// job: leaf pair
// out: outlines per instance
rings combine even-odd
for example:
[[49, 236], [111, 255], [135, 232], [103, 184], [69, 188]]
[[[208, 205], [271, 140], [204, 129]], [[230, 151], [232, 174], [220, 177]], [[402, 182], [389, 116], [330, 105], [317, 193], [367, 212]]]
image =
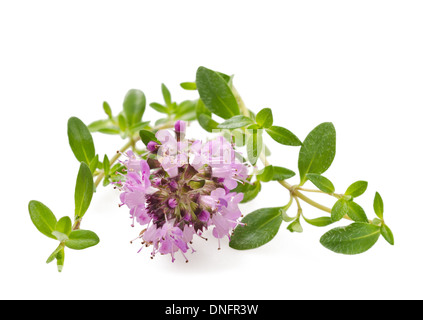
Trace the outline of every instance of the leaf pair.
[[[80, 250], [93, 246], [99, 243], [99, 238], [94, 232], [86, 230], [78, 230], [72, 228], [72, 223], [70, 217], [63, 217], [58, 222], [52, 211], [41, 202], [34, 200], [29, 202], [28, 208], [32, 222], [41, 233], [50, 238], [60, 242], [59, 248], [54, 251], [47, 261], [50, 262], [57, 258], [59, 272], [62, 270], [64, 261], [64, 248], [65, 246], [71, 249]], [[85, 162], [81, 162], [80, 168], [78, 174], [76, 183], [74, 201], [75, 199], [75, 224], [78, 225], [80, 221], [85, 214], [91, 202], [94, 190], [93, 177], [90, 169]]]

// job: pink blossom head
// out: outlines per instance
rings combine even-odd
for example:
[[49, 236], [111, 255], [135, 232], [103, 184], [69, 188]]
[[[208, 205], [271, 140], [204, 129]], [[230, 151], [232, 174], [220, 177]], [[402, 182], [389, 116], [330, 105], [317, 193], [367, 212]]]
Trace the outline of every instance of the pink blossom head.
[[132, 219], [142, 225], [148, 225], [141, 236], [144, 246], [153, 246], [152, 257], [158, 253], [172, 255], [172, 262], [177, 251], [184, 255], [190, 247], [194, 235], [200, 236], [209, 228], [213, 230], [213, 235], [217, 238], [229, 237], [232, 231], [236, 226], [241, 215], [238, 206], [244, 195], [231, 192], [238, 184], [246, 179], [246, 166], [235, 159], [232, 145], [222, 138], [203, 143], [198, 140], [181, 140], [178, 134], [186, 131], [186, 122], [180, 121], [175, 124], [176, 137], [166, 130], [157, 131], [156, 137], [161, 144], [149, 144], [148, 149], [156, 149], [157, 153], [149, 153], [147, 160], [138, 159], [132, 152], [128, 152], [128, 159], [125, 163], [128, 170], [121, 188], [121, 202], [129, 207]]

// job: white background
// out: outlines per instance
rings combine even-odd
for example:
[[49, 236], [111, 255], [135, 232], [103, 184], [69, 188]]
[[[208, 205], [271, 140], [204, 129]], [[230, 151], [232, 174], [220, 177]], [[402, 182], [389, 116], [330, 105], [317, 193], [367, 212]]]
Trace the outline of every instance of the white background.
[[[5, 299], [346, 299], [422, 299], [422, 169], [423, 37], [423, 5], [421, 1], [103, 1], [2, 1], [0, 5], [0, 56], [1, 166], [0, 298]], [[41, 200], [59, 217], [73, 214], [73, 194], [78, 166], [67, 143], [66, 125], [68, 117], [77, 116], [87, 123], [102, 117], [102, 101], [108, 101], [115, 113], [119, 112], [126, 90], [133, 88], [143, 89], [149, 102], [161, 101], [160, 84], [165, 82], [178, 101], [196, 98], [195, 92], [186, 92], [179, 87], [180, 82], [194, 80], [197, 67], [201, 65], [236, 76], [235, 84], [249, 108], [257, 111], [263, 107], [272, 107], [276, 124], [290, 129], [302, 139], [320, 122], [332, 121], [337, 129], [337, 158], [327, 174], [341, 193], [353, 182], [360, 179], [369, 181], [369, 191], [358, 201], [373, 219], [372, 202], [375, 191], [379, 191], [385, 200], [385, 216], [396, 237], [396, 246], [391, 247], [382, 238], [371, 251], [359, 256], [336, 255], [319, 245], [320, 236], [331, 227], [321, 229], [304, 225], [304, 234], [290, 234], [283, 223], [280, 233], [271, 243], [256, 250], [241, 252], [230, 249], [226, 241], [218, 252], [216, 240], [195, 240], [196, 251], [187, 265], [181, 257], [173, 265], [167, 255], [150, 261], [148, 249], [137, 255], [139, 244], [128, 244], [140, 230], [130, 228], [127, 209], [118, 207], [117, 192], [100, 187], [83, 222], [83, 228], [95, 231], [102, 238], [99, 246], [80, 252], [67, 250], [64, 273], [58, 274], [54, 263], [46, 266], [45, 261], [57, 244], [40, 234], [31, 223], [27, 208], [29, 200]], [[245, 214], [257, 208], [284, 205], [288, 194], [279, 184], [268, 184], [255, 202], [241, 207]], [[298, 149], [269, 142], [273, 153], [269, 160], [275, 164], [295, 169]], [[119, 138], [95, 134], [94, 139], [98, 153], [112, 155], [123, 143]], [[317, 209], [304, 205], [305, 212], [310, 218], [322, 215]], [[144, 119], [157, 119], [158, 114], [149, 108]], [[330, 205], [332, 200], [324, 198], [323, 203]]]

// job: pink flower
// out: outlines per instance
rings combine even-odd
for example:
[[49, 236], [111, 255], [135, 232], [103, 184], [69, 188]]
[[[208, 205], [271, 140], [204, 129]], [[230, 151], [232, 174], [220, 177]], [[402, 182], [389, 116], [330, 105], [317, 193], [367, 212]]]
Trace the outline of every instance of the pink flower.
[[[146, 160], [137, 159], [133, 152], [127, 152], [128, 160], [124, 162], [128, 170], [121, 188], [121, 202], [130, 209], [130, 216], [141, 225], [148, 225], [141, 236], [144, 245], [153, 248], [152, 257], [159, 253], [163, 255], [170, 254], [174, 262], [176, 253], [180, 252], [186, 258], [185, 254], [190, 247], [190, 243], [195, 235], [201, 236], [205, 230], [212, 229], [216, 238], [230, 237], [232, 230], [239, 224], [238, 220], [241, 215], [238, 205], [243, 198], [243, 194], [239, 194], [229, 191], [237, 186], [238, 181], [244, 181], [247, 176], [247, 167], [237, 160], [232, 145], [221, 137], [204, 144], [200, 141], [180, 140], [181, 134], [176, 139], [169, 131], [161, 130], [155, 134], [161, 144], [156, 155], [155, 150], [151, 151], [150, 156], [155, 163], [151, 170]], [[184, 130], [184, 124], [179, 123], [179, 130]]]

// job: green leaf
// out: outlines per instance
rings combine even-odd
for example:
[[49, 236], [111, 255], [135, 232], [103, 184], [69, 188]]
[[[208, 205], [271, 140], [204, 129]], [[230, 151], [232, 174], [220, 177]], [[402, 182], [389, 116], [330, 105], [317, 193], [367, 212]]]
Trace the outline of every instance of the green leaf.
[[[261, 185], [260, 181], [256, 181], [251, 185], [246, 183], [244, 184], [245, 190], [241, 191], [244, 195], [244, 197], [241, 203], [246, 203], [251, 201], [256, 198], [259, 193], [261, 190]], [[237, 192], [239, 191], [235, 191], [233, 192]]]
[[118, 123], [120, 130], [122, 133], [126, 132], [126, 131], [128, 127], [127, 120], [126, 120], [124, 115], [121, 112], [118, 116]]
[[293, 232], [302, 233], [303, 231], [303, 229], [299, 220], [297, 219], [296, 218], [289, 226], [288, 224], [287, 230], [288, 230], [293, 233]]
[[332, 251], [338, 253], [350, 255], [359, 254], [367, 251], [376, 243], [380, 235], [380, 227], [370, 224], [357, 222], [345, 227], [339, 227], [331, 230], [322, 236], [320, 241], [323, 246]]
[[103, 109], [106, 114], [110, 120], [111, 119], [113, 118], [113, 117], [111, 108], [109, 104], [105, 101], [103, 103]]
[[90, 132], [86, 125], [79, 119], [75, 117], [71, 117], [68, 121], [68, 137], [70, 146], [74, 154], [78, 161], [83, 162], [90, 163], [95, 155], [95, 150], [93, 140]]
[[269, 165], [265, 167], [259, 175], [257, 175], [257, 179], [263, 182], [268, 182], [272, 180], [273, 180], [274, 173], [273, 166], [271, 165]]
[[107, 155], [104, 155], [103, 165], [104, 171], [104, 175], [107, 177], [109, 175], [110, 169], [110, 163], [109, 159]]
[[292, 146], [301, 146], [302, 142], [299, 140], [297, 136], [287, 129], [277, 126], [270, 126], [272, 127], [266, 129], [266, 131], [270, 136], [272, 139], [279, 143], [283, 145]]
[[368, 219], [363, 208], [359, 205], [356, 203], [352, 201], [347, 201], [348, 207], [348, 216], [354, 221], [359, 222], [363, 222], [367, 223], [368, 221]]
[[331, 213], [331, 219], [335, 222], [341, 220], [344, 216], [348, 215], [349, 211], [349, 207], [347, 201], [344, 199], [339, 199], [334, 205], [332, 208]]
[[243, 226], [240, 225], [236, 228], [229, 244], [231, 248], [239, 250], [245, 250], [259, 247], [267, 243], [275, 237], [278, 232], [282, 222], [282, 208], [278, 207], [276, 208], [266, 208], [257, 210], [247, 215], [241, 222], [247, 225]]
[[256, 198], [258, 194], [261, 190], [261, 185], [260, 181], [257, 181], [251, 184], [249, 183], [243, 183], [239, 182], [237, 187], [231, 191], [233, 192], [240, 193], [244, 193], [244, 197], [241, 203], [246, 203], [251, 201], [255, 198]]
[[367, 190], [368, 182], [364, 181], [358, 181], [350, 185], [345, 193], [345, 195], [348, 195], [354, 197], [354, 198], [359, 196], [361, 195]]
[[273, 117], [271, 109], [267, 108], [264, 108], [257, 114], [256, 119], [255, 119], [257, 124], [262, 128], [269, 128], [272, 126], [273, 122]]
[[99, 164], [99, 155], [97, 154], [91, 161], [89, 165], [90, 170], [93, 174], [97, 168], [97, 167]]
[[331, 217], [321, 217], [313, 219], [307, 219], [307, 218], [303, 216], [304, 220], [311, 225], [318, 227], [324, 227], [330, 225], [334, 223]]
[[251, 119], [245, 116], [241, 115], [237, 115], [225, 121], [217, 126], [217, 128], [224, 129], [235, 129], [247, 126], [254, 123]]
[[305, 176], [317, 187], [317, 188], [326, 193], [332, 194], [335, 190], [335, 188], [331, 181], [325, 177], [321, 175], [317, 174], [312, 174], [310, 173]]
[[140, 130], [139, 133], [141, 139], [143, 143], [147, 146], [149, 142], [154, 141], [158, 143], [160, 143], [155, 136], [156, 135], [152, 132], [147, 130]]
[[275, 181], [280, 181], [288, 179], [294, 176], [295, 176], [295, 172], [286, 168], [275, 166], [273, 166], [273, 176], [272, 180]]
[[196, 119], [196, 106], [198, 102], [197, 100], [185, 100], [179, 104], [174, 112], [175, 119], [178, 119], [186, 121], [192, 121]]
[[197, 90], [197, 86], [195, 82], [182, 82], [184, 83], [180, 83], [180, 85], [183, 89], [188, 90]]
[[152, 102], [154, 103], [150, 103], [150, 107], [157, 111], [161, 113], [168, 114], [170, 110], [166, 107], [158, 103]]
[[82, 161], [80, 167], [78, 174], [76, 183], [74, 199], [75, 199], [75, 220], [82, 218], [88, 209], [92, 199], [94, 190], [94, 186], [93, 177], [89, 167]]
[[255, 165], [257, 161], [260, 156], [263, 146], [262, 134], [261, 130], [248, 130], [251, 131], [247, 139], [247, 153], [248, 159], [252, 165]]
[[216, 129], [219, 124], [215, 121], [212, 119], [210, 110], [206, 108], [202, 100], [200, 98], [197, 103], [196, 108], [197, 119], [199, 123], [202, 128], [209, 132], [211, 132]]
[[382, 198], [378, 192], [376, 192], [373, 205], [374, 209], [375, 212], [378, 217], [383, 220], [384, 208], [384, 204]]
[[63, 244], [60, 244], [56, 249], [49, 257], [46, 262], [47, 264], [51, 263], [55, 258], [56, 260], [57, 255], [61, 250], [62, 252], [63, 246]]
[[197, 71], [196, 78], [196, 83], [201, 99], [209, 110], [222, 118], [227, 119], [240, 114], [238, 103], [231, 89], [225, 80], [219, 74], [214, 71], [201, 66]]
[[111, 134], [115, 134], [120, 132], [119, 128], [113, 120], [107, 119], [105, 120], [99, 120], [95, 121], [88, 125], [87, 129], [88, 128], [90, 132], [99, 132], [106, 133], [111, 132]]
[[128, 126], [129, 127], [141, 121], [143, 115], [145, 110], [146, 102], [145, 94], [141, 91], [136, 89], [130, 89], [127, 93], [124, 99], [123, 106], [124, 113]]
[[381, 233], [384, 238], [389, 244], [394, 245], [395, 243], [393, 234], [391, 230], [387, 225], [383, 224], [382, 223], [381, 229]]
[[165, 103], [167, 106], [171, 106], [172, 105], [172, 101], [170, 92], [166, 86], [162, 82], [161, 87], [162, 93]]
[[57, 265], [58, 271], [61, 272], [62, 272], [64, 265], [65, 255], [65, 251], [63, 247], [56, 255]]
[[306, 181], [306, 175], [309, 173], [322, 174], [329, 168], [333, 161], [336, 153], [336, 132], [332, 123], [323, 123], [318, 126], [310, 132], [310, 133], [306, 138], [300, 150], [298, 166], [299, 166], [301, 185], [303, 185]]
[[57, 223], [57, 219], [49, 208], [40, 202], [34, 200], [29, 202], [28, 209], [29, 209], [30, 217], [33, 223], [38, 230], [39, 231], [46, 236], [53, 239], [57, 239], [52, 233], [55, 229]]
[[97, 245], [100, 241], [98, 237], [94, 232], [86, 230], [75, 230], [71, 232], [69, 236], [69, 240], [65, 242], [66, 247], [76, 250], [81, 250]]
[[57, 231], [66, 235], [69, 235], [72, 229], [72, 222], [70, 218], [71, 217], [66, 216], [64, 217], [62, 217], [57, 223], [55, 227], [55, 231]]

